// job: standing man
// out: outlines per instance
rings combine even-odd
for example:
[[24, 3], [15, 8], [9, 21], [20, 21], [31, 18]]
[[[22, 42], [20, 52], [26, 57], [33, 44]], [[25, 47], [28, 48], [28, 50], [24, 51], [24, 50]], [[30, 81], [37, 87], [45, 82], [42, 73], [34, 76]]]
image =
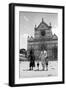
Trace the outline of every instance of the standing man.
[[39, 58], [41, 59], [41, 63], [44, 71], [45, 69], [46, 64], [45, 60], [47, 56], [47, 51], [45, 49], [43, 52], [42, 50]]
[[45, 61], [46, 71], [48, 71], [48, 59], [47, 52], [48, 51], [44, 50]]
[[31, 48], [30, 52], [30, 55], [28, 57], [30, 62], [29, 66], [31, 71], [32, 69], [33, 71], [33, 67], [35, 67], [35, 58], [33, 50]]

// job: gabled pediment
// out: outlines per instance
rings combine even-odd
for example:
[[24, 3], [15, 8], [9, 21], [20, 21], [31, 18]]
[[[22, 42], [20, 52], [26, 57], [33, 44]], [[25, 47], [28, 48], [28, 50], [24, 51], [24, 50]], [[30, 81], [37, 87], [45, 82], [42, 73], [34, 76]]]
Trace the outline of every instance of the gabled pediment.
[[53, 39], [58, 39], [57, 35], [55, 33], [53, 36]]
[[45, 30], [50, 28], [43, 20], [42, 18], [42, 22], [38, 25], [37, 30], [40, 29], [45, 29]]

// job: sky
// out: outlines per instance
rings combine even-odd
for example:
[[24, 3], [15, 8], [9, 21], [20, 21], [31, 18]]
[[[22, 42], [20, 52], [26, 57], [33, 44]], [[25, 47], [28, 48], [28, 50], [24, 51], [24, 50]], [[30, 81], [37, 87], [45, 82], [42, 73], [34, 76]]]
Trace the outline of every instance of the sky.
[[51, 23], [53, 35], [55, 33], [58, 37], [57, 33], [58, 21], [58, 14], [56, 13], [46, 13], [42, 12], [44, 13], [36, 12], [26, 12], [20, 11], [19, 14], [19, 23], [20, 37], [20, 49], [25, 48], [23, 49], [27, 49], [27, 37], [29, 36], [33, 36], [34, 38], [34, 29], [35, 25], [38, 26], [42, 20], [43, 17], [44, 22], [46, 22], [49, 26], [50, 21]]

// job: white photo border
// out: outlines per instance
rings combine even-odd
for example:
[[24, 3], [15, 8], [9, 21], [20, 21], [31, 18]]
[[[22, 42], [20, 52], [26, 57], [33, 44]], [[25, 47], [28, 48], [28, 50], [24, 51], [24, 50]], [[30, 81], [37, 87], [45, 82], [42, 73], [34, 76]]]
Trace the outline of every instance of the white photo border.
[[[62, 9], [49, 8], [45, 8], [31, 7], [25, 7], [15, 6], [15, 84], [25, 84], [29, 83], [27, 84], [34, 83], [41, 83], [44, 82], [42, 83], [51, 82], [55, 82], [62, 81]], [[29, 12], [27, 11], [34, 12], [44, 12], [48, 13], [46, 12], [51, 13], [58, 13], [58, 76], [52, 77], [39, 77], [35, 78], [37, 77], [33, 78], [21, 78], [23, 79], [19, 78], [19, 11], [25, 11]]]

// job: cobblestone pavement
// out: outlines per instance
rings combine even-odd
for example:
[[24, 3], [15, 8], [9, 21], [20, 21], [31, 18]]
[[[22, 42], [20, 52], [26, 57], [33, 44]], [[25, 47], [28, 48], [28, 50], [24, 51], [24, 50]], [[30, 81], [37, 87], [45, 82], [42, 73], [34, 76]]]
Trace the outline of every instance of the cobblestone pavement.
[[20, 69], [19, 72], [20, 70], [19, 74], [20, 78], [31, 77], [44, 77], [57, 76], [58, 72], [58, 61], [49, 61], [48, 64], [48, 71], [43, 71], [42, 69], [42, 65], [40, 61], [39, 64], [39, 71], [37, 68], [37, 62], [35, 62], [35, 66], [33, 70], [30, 71], [29, 68], [29, 62], [27, 61], [20, 61], [20, 65], [19, 66]]

